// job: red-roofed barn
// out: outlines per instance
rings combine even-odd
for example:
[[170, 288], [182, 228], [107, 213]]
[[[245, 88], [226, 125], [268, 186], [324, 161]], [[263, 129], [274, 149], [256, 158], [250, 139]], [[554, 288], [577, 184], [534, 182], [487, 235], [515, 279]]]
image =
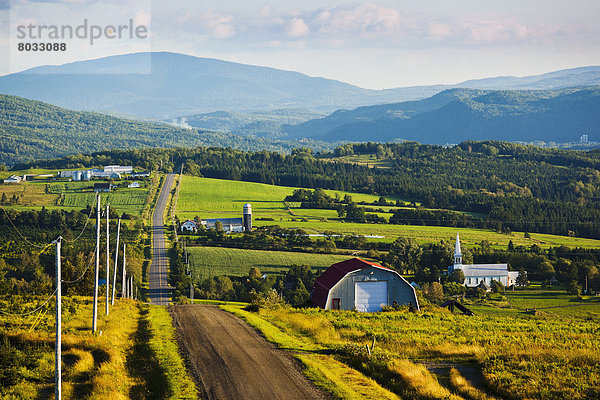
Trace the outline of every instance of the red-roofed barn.
[[377, 264], [357, 258], [353, 258], [333, 265], [329, 268], [316, 280], [311, 296], [314, 305], [327, 310], [331, 309], [354, 310], [365, 312], [374, 312], [381, 311], [382, 307], [391, 305], [395, 302], [400, 305], [407, 305], [411, 303], [417, 311], [419, 307], [414, 287], [395, 271]]

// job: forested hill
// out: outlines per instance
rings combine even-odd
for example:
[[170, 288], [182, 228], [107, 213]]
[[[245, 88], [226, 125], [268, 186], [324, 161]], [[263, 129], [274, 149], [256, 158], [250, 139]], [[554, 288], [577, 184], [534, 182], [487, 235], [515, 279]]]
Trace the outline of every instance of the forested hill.
[[118, 148], [124, 149], [156, 147], [172, 147], [221, 146], [241, 149], [287, 151], [293, 147], [299, 147], [298, 143], [267, 140], [221, 133], [174, 127], [162, 124], [141, 122], [88, 112], [76, 112], [44, 103], [6, 95], [0, 95], [0, 164], [12, 165], [18, 162], [24, 162], [37, 159], [61, 157], [69, 154], [90, 153], [96, 151]]
[[283, 128], [292, 137], [307, 137], [329, 141], [345, 140], [350, 141], [370, 141], [387, 142], [399, 139], [410, 140], [434, 144], [459, 143], [465, 140], [494, 140], [530, 142], [539, 141], [564, 143], [577, 141], [582, 134], [588, 134], [590, 140], [600, 141], [600, 86], [554, 90], [521, 91], [458, 89], [450, 89], [425, 100], [363, 107], [352, 110], [341, 110], [327, 117]]
[[[405, 200], [421, 202], [424, 208], [397, 214], [396, 221], [412, 224], [489, 227], [500, 230], [506, 229], [600, 238], [600, 151], [589, 152], [548, 149], [503, 142], [465, 142], [452, 148], [414, 143], [394, 144], [348, 144], [340, 147], [332, 154], [313, 154], [310, 150], [296, 149], [289, 155], [271, 152], [245, 152], [222, 148], [166, 149], [104, 152], [89, 156], [71, 156], [61, 159], [29, 163], [17, 167], [69, 168], [79, 166], [87, 167], [104, 163], [125, 163], [153, 169], [159, 168], [163, 159], [163, 169], [172, 170], [183, 164], [185, 172], [192, 175], [290, 186], [355, 191], [397, 197]], [[429, 213], [428, 209], [446, 209], [476, 213], [484, 216], [479, 220], [446, 220], [447, 214]], [[381, 167], [366, 167], [364, 162]]]

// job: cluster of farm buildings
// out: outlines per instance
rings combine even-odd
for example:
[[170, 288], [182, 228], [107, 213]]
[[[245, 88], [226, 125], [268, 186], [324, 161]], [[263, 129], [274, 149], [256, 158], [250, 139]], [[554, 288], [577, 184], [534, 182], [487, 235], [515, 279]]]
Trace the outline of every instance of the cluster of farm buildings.
[[[205, 219], [198, 222], [204, 229], [216, 229], [217, 225], [220, 224], [223, 231], [227, 233], [233, 233], [250, 232], [252, 229], [252, 206], [248, 203], [243, 205], [243, 213], [241, 218], [221, 218]], [[181, 224], [180, 229], [181, 232], [197, 232], [200, 227], [195, 221], [188, 219]]]
[[[26, 182], [28, 178], [55, 178], [57, 177], [74, 181], [101, 180], [119, 180], [124, 178], [131, 179], [136, 179], [145, 178], [150, 176], [150, 172], [145, 171], [139, 172], [134, 172], [132, 166], [109, 165], [101, 169], [96, 168], [85, 170], [66, 170], [60, 171], [56, 177], [51, 174], [35, 175], [23, 175], [22, 177], [18, 175], [12, 175], [3, 181], [6, 184]], [[100, 182], [94, 184], [94, 192], [108, 192], [115, 187], [108, 182]], [[127, 186], [130, 188], [140, 188], [140, 185], [136, 180]]]
[[133, 172], [133, 166], [108, 165], [101, 169], [97, 168], [86, 170], [68, 170], [60, 171], [59, 176], [61, 178], [69, 178], [75, 181], [98, 179], [113, 179], [120, 180], [125, 175], [134, 179], [137, 178], [149, 177], [150, 173], [146, 171], [142, 172]]

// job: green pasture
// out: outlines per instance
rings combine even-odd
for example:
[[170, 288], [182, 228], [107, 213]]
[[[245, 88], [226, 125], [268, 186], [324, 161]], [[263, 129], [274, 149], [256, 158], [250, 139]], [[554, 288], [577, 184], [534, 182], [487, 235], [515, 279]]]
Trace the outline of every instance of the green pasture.
[[246, 276], [252, 267], [258, 267], [263, 273], [272, 274], [283, 274], [291, 265], [307, 265], [317, 270], [324, 270], [334, 263], [346, 260], [350, 256], [340, 255], [322, 254], [276, 251], [272, 251], [211, 247], [188, 247], [190, 266], [195, 277], [203, 278], [222, 275]]
[[[213, 218], [235, 216], [241, 216], [243, 205], [248, 202], [252, 205], [254, 217], [268, 217], [276, 219], [288, 217], [337, 218], [337, 213], [333, 210], [307, 210], [296, 208], [298, 204], [292, 204], [293, 208], [289, 211], [283, 201], [286, 196], [292, 194], [297, 188], [248, 182], [184, 176], [179, 196], [177, 215], [182, 219], [192, 218], [197, 215], [203, 218]], [[351, 195], [354, 201], [375, 202], [380, 196], [359, 193], [337, 192], [342, 197], [346, 194]], [[337, 191], [325, 190], [329, 195], [333, 196]], [[395, 200], [393, 197], [387, 200]]]
[[567, 293], [563, 290], [515, 290], [515, 292], [506, 292], [511, 308], [521, 310], [530, 309], [535, 309], [545, 313], [549, 313], [570, 316], [584, 316], [590, 313], [595, 313], [600, 316], [600, 298], [589, 297], [580, 300]]

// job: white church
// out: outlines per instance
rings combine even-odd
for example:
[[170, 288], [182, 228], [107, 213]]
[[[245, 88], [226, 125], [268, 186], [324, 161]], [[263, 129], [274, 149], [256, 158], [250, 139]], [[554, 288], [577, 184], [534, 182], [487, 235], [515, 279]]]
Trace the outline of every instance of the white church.
[[482, 282], [489, 286], [492, 280], [495, 280], [501, 283], [505, 286], [511, 286], [516, 284], [516, 280], [519, 273], [516, 271], [508, 271], [508, 264], [484, 264], [462, 265], [462, 256], [459, 235], [457, 232], [454, 259], [454, 265], [448, 267], [448, 273], [450, 274], [455, 270], [462, 270], [465, 278], [464, 283], [466, 287], [475, 287], [482, 283]]

